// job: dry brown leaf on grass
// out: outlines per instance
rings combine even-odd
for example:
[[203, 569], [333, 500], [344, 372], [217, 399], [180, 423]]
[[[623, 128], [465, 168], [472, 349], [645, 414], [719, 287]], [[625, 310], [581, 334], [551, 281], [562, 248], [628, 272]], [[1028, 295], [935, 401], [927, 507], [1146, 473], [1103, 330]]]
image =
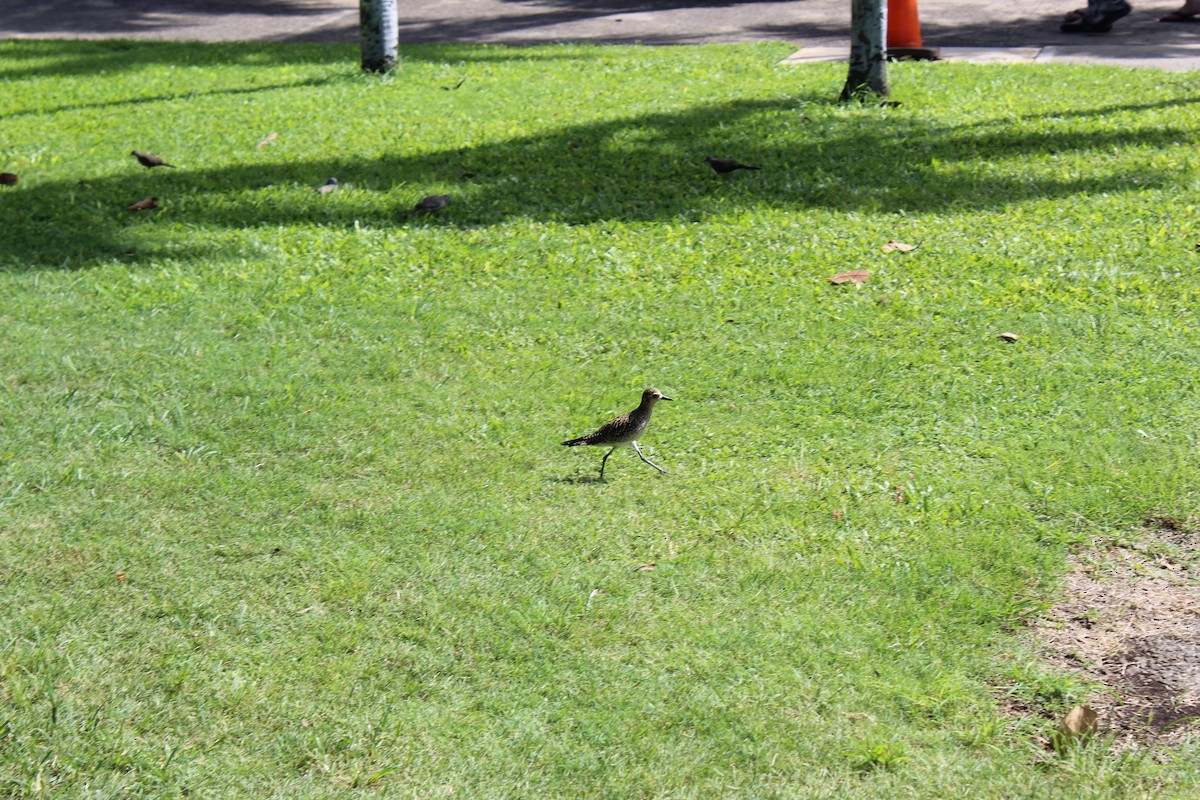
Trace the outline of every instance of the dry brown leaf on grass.
[[277, 132], [270, 132], [264, 139], [258, 143], [257, 147], [260, 148], [264, 147], [274, 141], [278, 136]]
[[893, 239], [888, 241], [882, 246], [883, 252], [890, 252], [894, 251], [909, 252], [916, 249], [916, 245], [903, 243]]
[[635, 571], [640, 572], [646, 572], [654, 570], [657, 565], [653, 562], [649, 562], [651, 563], [644, 564], [638, 567]]
[[17, 175], [9, 172], [0, 172], [0, 185], [13, 185], [17, 184], [19, 179]]
[[1012, 332], [1005, 331], [996, 334], [996, 338], [1009, 342], [1014, 342], [1020, 339], [1018, 335]]
[[829, 278], [830, 284], [839, 285], [852, 282], [857, 285], [863, 284], [869, 277], [870, 273], [866, 270], [854, 270], [846, 272], [840, 273]]
[[1059, 723], [1056, 734], [1052, 739], [1057, 749], [1061, 749], [1075, 741], [1086, 741], [1095, 733], [1098, 727], [1098, 713], [1090, 707], [1085, 705], [1075, 705]]
[[137, 202], [125, 207], [125, 210], [133, 212], [153, 209], [158, 207], [157, 198], [151, 197], [138, 202]]

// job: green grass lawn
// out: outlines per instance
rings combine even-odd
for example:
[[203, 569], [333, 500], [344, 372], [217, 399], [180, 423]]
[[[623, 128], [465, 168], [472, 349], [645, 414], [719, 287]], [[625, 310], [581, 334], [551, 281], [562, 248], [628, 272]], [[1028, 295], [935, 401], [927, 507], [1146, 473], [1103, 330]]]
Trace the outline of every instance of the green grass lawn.
[[[1054, 725], [1047, 716], [1004, 717], [1005, 697], [1058, 714], [1087, 695], [1087, 685], [1039, 665], [1020, 624], [1054, 600], [1070, 548], [1098, 537], [1134, 537], [1147, 516], [1198, 514], [1200, 237], [1197, 75], [1081, 67], [896, 64], [891, 73], [896, 108], [836, 104], [845, 65], [779, 66], [790, 47], [405, 47], [398, 70], [384, 78], [359, 74], [353, 46], [0, 42], [0, 169], [21, 175], [0, 200], [0, 794], [16, 797], [907, 798], [1193, 798], [1200, 789], [1199, 751], [1111, 753], [1101, 742], [1057, 757], [1036, 744]], [[619, 450], [596, 482], [602, 450], [558, 446], [635, 404], [650, 384], [669, 394], [640, 443], [666, 477]], [[764, 168], [718, 178], [701, 159], [728, 155]], [[442, 214], [408, 213], [422, 195], [453, 194]], [[854, 268], [872, 272], [864, 286], [830, 286], [827, 277]], [[157, 152], [180, 169], [143, 170], [128, 153]], [[152, 195], [160, 209], [131, 214], [122, 207]], [[919, 245], [912, 253], [881, 251], [891, 238]], [[342, 187], [325, 197], [313, 190], [332, 175]]]

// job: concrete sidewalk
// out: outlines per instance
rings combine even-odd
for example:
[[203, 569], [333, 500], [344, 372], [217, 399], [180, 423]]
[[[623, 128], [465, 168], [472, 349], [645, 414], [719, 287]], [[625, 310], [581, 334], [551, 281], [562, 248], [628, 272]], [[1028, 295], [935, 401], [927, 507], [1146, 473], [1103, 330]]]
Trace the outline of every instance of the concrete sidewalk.
[[[796, 62], [843, 59], [849, 48], [849, 0], [490, 0], [400, 0], [400, 42], [531, 44], [561, 41], [664, 44], [715, 42], [784, 41], [797, 46]], [[1006, 0], [1005, 4], [975, 0], [920, 0], [920, 17], [924, 46], [941, 48], [944, 58], [983, 62], [1082, 62], [1181, 70], [1200, 69], [1200, 25], [1158, 23], [1159, 16], [1182, 5], [1180, 0], [1157, 0], [1153, 3], [1134, 2], [1134, 13], [1117, 22], [1110, 34], [1060, 34], [1061, 16], [1086, 0]], [[222, 41], [294, 41], [355, 42], [358, 35], [358, 0], [0, 0], [0, 38], [111, 38]]]

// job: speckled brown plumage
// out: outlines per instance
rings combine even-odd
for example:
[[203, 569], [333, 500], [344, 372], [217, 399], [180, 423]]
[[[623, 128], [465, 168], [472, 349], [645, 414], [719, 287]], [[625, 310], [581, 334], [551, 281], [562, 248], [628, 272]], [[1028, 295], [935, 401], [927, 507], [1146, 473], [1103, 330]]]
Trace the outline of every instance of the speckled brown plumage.
[[648, 460], [642, 453], [635, 440], [648, 428], [654, 406], [660, 400], [672, 400], [656, 388], [650, 387], [643, 392], [641, 402], [638, 407], [609, 421], [591, 434], [561, 442], [568, 447], [585, 445], [590, 446], [610, 446], [611, 448], [602, 461], [600, 478], [602, 480], [607, 459], [618, 446], [629, 443], [641, 460], [665, 475], [665, 470]]

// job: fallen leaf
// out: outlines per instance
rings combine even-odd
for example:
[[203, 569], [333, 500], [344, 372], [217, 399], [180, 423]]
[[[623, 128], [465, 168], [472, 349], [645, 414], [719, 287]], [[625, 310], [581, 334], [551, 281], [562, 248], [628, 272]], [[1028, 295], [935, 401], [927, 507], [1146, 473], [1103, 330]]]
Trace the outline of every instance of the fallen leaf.
[[656, 566], [654, 562], [649, 562], [651, 563], [644, 564], [638, 567], [635, 571], [640, 572], [645, 572], [652, 571]]
[[853, 270], [832, 276], [829, 280], [833, 285], [839, 285], [852, 282], [859, 286], [866, 281], [870, 274], [868, 270]]
[[126, 582], [126, 574], [122, 572], [116, 574], [115, 577], [118, 582], [122, 583]]
[[916, 245], [903, 243], [896, 240], [890, 240], [882, 246], [883, 252], [890, 252], [894, 251], [909, 252], [916, 249]]
[[1010, 342], [1014, 342], [1018, 340], [1019, 336], [1012, 332], [1008, 332], [1007, 331], [996, 334], [996, 337], [1002, 340]]
[[5, 172], [0, 172], [0, 184], [7, 185], [13, 185], [17, 184], [19, 179], [16, 174]]
[[125, 210], [133, 212], [153, 209], [158, 207], [157, 200], [154, 196], [140, 201], [125, 207]]
[[1085, 705], [1075, 705], [1059, 723], [1055, 739], [1055, 745], [1060, 749], [1075, 740], [1085, 741], [1095, 733], [1098, 727], [1098, 713], [1090, 707]]
[[258, 143], [257, 147], [261, 148], [269, 144], [275, 140], [279, 135], [275, 132], [270, 132], [264, 139]]
[[833, 510], [832, 515], [834, 521], [841, 521], [844, 515], [842, 510]]

